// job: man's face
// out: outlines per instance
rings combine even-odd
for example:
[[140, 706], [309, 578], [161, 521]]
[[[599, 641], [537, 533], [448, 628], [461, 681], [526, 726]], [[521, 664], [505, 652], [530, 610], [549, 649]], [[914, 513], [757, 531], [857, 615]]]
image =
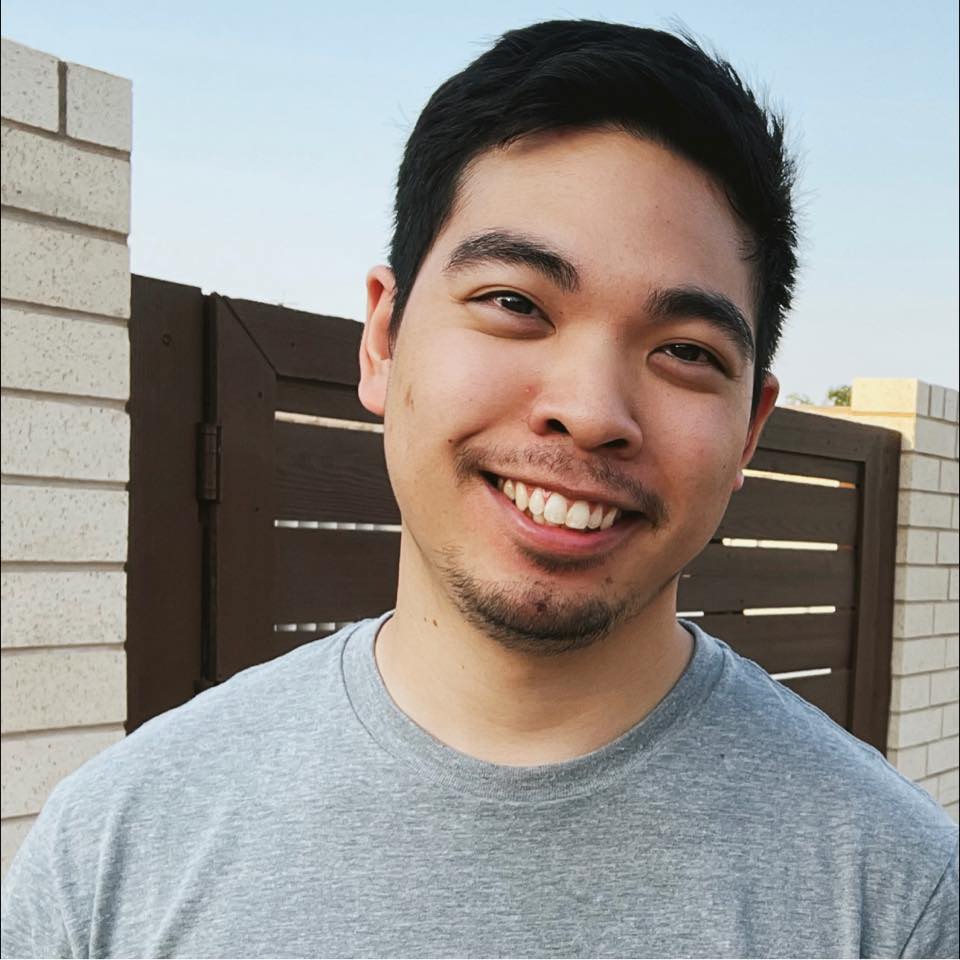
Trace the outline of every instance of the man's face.
[[[702, 550], [716, 529], [776, 393], [775, 381], [768, 382], [752, 425], [752, 271], [742, 255], [745, 236], [722, 193], [697, 167], [662, 147], [621, 132], [576, 131], [539, 135], [482, 155], [468, 168], [452, 214], [423, 263], [409, 298], [391, 358], [386, 344], [390, 283], [387, 271], [373, 272], [361, 396], [371, 410], [384, 412], [386, 454], [391, 482], [404, 519], [404, 577], [435, 587], [486, 634], [519, 649], [554, 652], [583, 646], [601, 637], [671, 589], [680, 570]], [[536, 488], [547, 503], [539, 518]]]

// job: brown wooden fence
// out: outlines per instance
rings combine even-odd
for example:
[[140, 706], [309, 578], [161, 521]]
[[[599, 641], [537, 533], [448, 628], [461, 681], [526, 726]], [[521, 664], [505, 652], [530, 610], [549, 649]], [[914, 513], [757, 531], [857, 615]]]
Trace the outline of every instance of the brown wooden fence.
[[[247, 667], [332, 631], [337, 624], [381, 613], [395, 603], [400, 518], [386, 475], [379, 424], [356, 400], [359, 323], [199, 292], [196, 288], [134, 276], [131, 325], [132, 369], [131, 533], [128, 572], [128, 730]], [[682, 576], [679, 607], [867, 742], [884, 749], [888, 708], [899, 435], [885, 430], [778, 408], [765, 431], [743, 490], [734, 497], [714, 540]]]

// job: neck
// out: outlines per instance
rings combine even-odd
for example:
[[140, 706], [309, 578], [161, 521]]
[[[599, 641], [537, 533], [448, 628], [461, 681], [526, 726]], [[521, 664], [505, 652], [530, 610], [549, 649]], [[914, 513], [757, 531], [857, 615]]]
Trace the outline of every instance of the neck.
[[391, 698], [414, 722], [454, 749], [479, 759], [504, 765], [531, 766], [570, 760], [599, 748], [634, 726], [660, 702], [682, 674], [692, 654], [693, 639], [676, 621], [676, 580], [660, 591], [642, 611], [587, 648], [546, 656], [508, 649], [465, 620], [440, 586], [410, 573], [403, 546], [396, 613], [379, 631], [375, 660]]

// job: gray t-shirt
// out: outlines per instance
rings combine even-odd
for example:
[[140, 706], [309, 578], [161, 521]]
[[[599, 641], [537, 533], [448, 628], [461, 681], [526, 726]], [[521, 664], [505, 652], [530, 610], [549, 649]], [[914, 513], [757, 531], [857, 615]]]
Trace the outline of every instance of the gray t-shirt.
[[395, 707], [378, 674], [372, 647], [380, 620], [364, 622], [249, 671], [156, 719], [90, 762], [56, 789], [11, 869], [3, 898], [3, 956], [381, 957], [498, 956], [739, 957], [957, 956], [957, 829], [942, 810], [882, 758], [729, 647], [694, 628], [694, 657], [675, 687], [642, 722], [606, 747], [569, 762], [530, 768], [501, 767], [464, 756], [436, 741]]

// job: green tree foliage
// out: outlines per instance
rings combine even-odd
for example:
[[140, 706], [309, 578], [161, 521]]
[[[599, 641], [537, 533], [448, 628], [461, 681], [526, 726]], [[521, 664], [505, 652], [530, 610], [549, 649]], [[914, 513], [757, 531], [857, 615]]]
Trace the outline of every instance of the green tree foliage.
[[849, 407], [851, 404], [851, 385], [842, 385], [830, 388], [827, 392], [827, 399], [829, 404], [840, 407]]

